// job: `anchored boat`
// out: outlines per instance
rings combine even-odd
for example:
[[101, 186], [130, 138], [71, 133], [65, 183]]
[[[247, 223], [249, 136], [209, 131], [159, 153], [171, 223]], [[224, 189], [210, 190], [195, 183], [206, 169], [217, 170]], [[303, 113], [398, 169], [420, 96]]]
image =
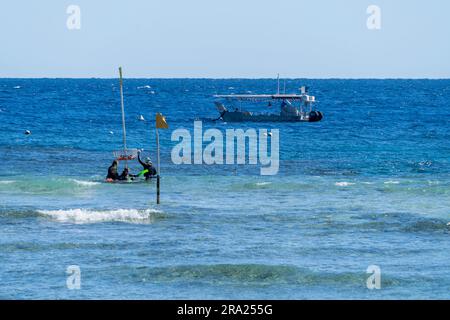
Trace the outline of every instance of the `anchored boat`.
[[[308, 87], [301, 87], [301, 94], [280, 94], [278, 89], [278, 94], [242, 95], [215, 95], [214, 98], [216, 98], [215, 105], [221, 116], [217, 120], [221, 119], [226, 122], [318, 122], [322, 120], [323, 116], [322, 112], [315, 110], [313, 105], [316, 101], [315, 97], [308, 94]], [[255, 113], [242, 110], [234, 104], [241, 101], [260, 102], [266, 102], [271, 107], [273, 104], [280, 103], [280, 111], [278, 114], [274, 113]], [[222, 100], [224, 100], [230, 105], [227, 107]]]

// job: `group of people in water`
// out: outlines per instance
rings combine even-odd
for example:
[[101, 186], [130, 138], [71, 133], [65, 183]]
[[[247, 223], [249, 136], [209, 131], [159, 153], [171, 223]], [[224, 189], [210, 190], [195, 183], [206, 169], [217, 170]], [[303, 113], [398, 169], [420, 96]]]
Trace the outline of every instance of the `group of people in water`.
[[138, 159], [139, 163], [143, 166], [143, 170], [138, 174], [134, 175], [130, 173], [128, 167], [125, 167], [121, 174], [119, 176], [118, 169], [118, 164], [119, 164], [118, 160], [114, 160], [112, 164], [108, 169], [108, 173], [106, 179], [108, 181], [128, 181], [133, 180], [141, 176], [144, 176], [146, 181], [150, 179], [157, 174], [156, 170], [153, 166], [151, 159], [148, 156], [143, 162], [140, 157], [140, 152], [138, 152]]

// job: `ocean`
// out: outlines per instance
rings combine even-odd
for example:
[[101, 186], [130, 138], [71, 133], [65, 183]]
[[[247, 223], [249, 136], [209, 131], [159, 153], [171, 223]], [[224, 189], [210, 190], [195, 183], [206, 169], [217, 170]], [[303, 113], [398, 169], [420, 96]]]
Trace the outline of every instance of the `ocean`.
[[[155, 205], [156, 182], [129, 184], [109, 184], [103, 182], [115, 151], [122, 148], [119, 84], [118, 79], [0, 79], [0, 299], [450, 299], [450, 80], [327, 80], [291, 79], [286, 81], [287, 92], [297, 92], [300, 85], [307, 85], [318, 101], [317, 107], [325, 116], [320, 123], [229, 123], [206, 121], [217, 117], [213, 94], [268, 93], [276, 91], [276, 80], [215, 79], [124, 79], [124, 88], [128, 146], [141, 149], [156, 162], [154, 119], [158, 111], [166, 117], [170, 130], [161, 130], [161, 205]], [[258, 165], [174, 165], [171, 159], [171, 150], [177, 142], [171, 141], [172, 130], [182, 128], [192, 131], [195, 119], [203, 119], [203, 128], [230, 129], [279, 129], [280, 162], [278, 175], [261, 177]], [[367, 285], [371, 266], [378, 266], [381, 286], [372, 290]], [[273, 112], [275, 106], [249, 104], [249, 109]], [[134, 174], [142, 169], [133, 161], [128, 164]], [[71, 287], [73, 276], [74, 265], [79, 286]], [[148, 121], [138, 121], [142, 114]]]

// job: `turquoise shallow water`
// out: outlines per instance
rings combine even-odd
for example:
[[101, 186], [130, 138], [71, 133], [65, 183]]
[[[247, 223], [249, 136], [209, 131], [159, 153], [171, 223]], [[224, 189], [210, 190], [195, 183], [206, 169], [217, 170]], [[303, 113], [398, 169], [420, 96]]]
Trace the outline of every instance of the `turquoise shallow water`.
[[[167, 116], [171, 129], [162, 133], [162, 206], [155, 206], [155, 183], [127, 185], [104, 184], [102, 180], [112, 159], [111, 151], [120, 147], [120, 107], [116, 80], [39, 80], [7, 79], [0, 82], [0, 298], [42, 298], [199, 299], [203, 298], [280, 299], [376, 299], [449, 298], [450, 280], [450, 212], [449, 81], [365, 80], [289, 80], [288, 90], [293, 91], [302, 84], [307, 84], [320, 102], [317, 107], [325, 114], [324, 122], [313, 124], [258, 124], [255, 128], [280, 129], [280, 173], [266, 178], [259, 175], [259, 166], [178, 166], [171, 163], [170, 152], [174, 143], [170, 141], [171, 130], [179, 127], [191, 129], [195, 118], [217, 117], [211, 96], [218, 93], [273, 92], [274, 82], [269, 80], [125, 80], [128, 138], [130, 146], [142, 147], [155, 159], [154, 133], [149, 124], [136, 120], [141, 113], [150, 120], [158, 110]], [[379, 265], [382, 273], [382, 289], [373, 291], [366, 288], [368, 265]], [[77, 264], [81, 270], [81, 290], [69, 290], [66, 286], [66, 267]], [[248, 128], [249, 124], [204, 123], [205, 128]], [[32, 130], [32, 136], [24, 136], [24, 130]]]

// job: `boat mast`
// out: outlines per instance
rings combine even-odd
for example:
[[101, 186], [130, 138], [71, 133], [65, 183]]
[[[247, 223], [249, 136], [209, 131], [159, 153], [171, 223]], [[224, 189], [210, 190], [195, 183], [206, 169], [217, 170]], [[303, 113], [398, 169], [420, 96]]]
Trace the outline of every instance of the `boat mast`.
[[[122, 121], [123, 135], [123, 139], [124, 155], [127, 155], [126, 133], [125, 118], [124, 106], [123, 87], [122, 68], [123, 67], [119, 67], [120, 83], [120, 87], [121, 103]], [[127, 160], [125, 166], [128, 167], [127, 164]]]

